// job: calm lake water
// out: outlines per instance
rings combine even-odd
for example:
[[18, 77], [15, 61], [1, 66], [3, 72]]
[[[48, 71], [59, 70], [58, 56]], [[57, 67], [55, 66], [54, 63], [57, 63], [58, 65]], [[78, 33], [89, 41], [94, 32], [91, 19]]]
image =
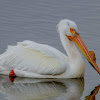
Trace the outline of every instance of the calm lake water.
[[[59, 36], [56, 30], [56, 26], [61, 19], [68, 19], [72, 20], [76, 22], [78, 26], [79, 32], [83, 40], [89, 49], [90, 50], [95, 52], [97, 60], [96, 61], [100, 68], [100, 0], [0, 0], [0, 54], [4, 52], [6, 49], [8, 45], [16, 45], [16, 43], [25, 40], [31, 40], [40, 43], [42, 43], [50, 45], [56, 48], [62, 52], [65, 53], [60, 41]], [[100, 81], [100, 76], [92, 67], [86, 60], [84, 57], [83, 58], [85, 62], [85, 74], [84, 79], [61, 79], [57, 80], [57, 79], [52, 80], [44, 79], [34, 79], [16, 78], [12, 84], [8, 77], [9, 76], [1, 76], [0, 74], [0, 100], [85, 100], [86, 96], [89, 96], [93, 90], [99, 89]], [[95, 100], [100, 100], [100, 89], [95, 96]], [[86, 99], [87, 100], [89, 100], [88, 97]]]

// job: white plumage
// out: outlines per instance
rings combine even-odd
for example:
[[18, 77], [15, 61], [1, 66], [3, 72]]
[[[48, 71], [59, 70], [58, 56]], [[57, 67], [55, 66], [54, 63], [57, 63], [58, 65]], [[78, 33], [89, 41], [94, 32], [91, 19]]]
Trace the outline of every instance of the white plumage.
[[[67, 60], [66, 56], [59, 51], [54, 48], [51, 47], [47, 45], [40, 44], [30, 41], [23, 41], [25, 42], [21, 42], [16, 45], [18, 46], [9, 46], [7, 50], [4, 54], [1, 55], [0, 60], [1, 64], [0, 66], [4, 66], [2, 67], [8, 70], [15, 69], [19, 70], [26, 71], [39, 74], [55, 75], [60, 74], [64, 72], [65, 72], [66, 68], [65, 65], [68, 63], [64, 63], [61, 61], [66, 60]], [[62, 55], [61, 57], [59, 56]]]
[[75, 46], [74, 45], [72, 41], [70, 41], [66, 36], [65, 38], [65, 33], [68, 33], [66, 34], [71, 35], [69, 28], [71, 27], [77, 30], [77, 27], [75, 23], [69, 20], [62, 20], [58, 25], [58, 29], [60, 36], [62, 44], [68, 55], [68, 57], [56, 49], [50, 46], [42, 44], [40, 44], [30, 41], [27, 40], [22, 42], [18, 42], [16, 46], [8, 46], [8, 49], [4, 53], [0, 55], [0, 74], [3, 74], [8, 75], [10, 71], [11, 70], [13, 69], [16, 75], [16, 76], [23, 77], [40, 78], [75, 78], [82, 77], [84, 74], [84, 63], [82, 58], [79, 52]]

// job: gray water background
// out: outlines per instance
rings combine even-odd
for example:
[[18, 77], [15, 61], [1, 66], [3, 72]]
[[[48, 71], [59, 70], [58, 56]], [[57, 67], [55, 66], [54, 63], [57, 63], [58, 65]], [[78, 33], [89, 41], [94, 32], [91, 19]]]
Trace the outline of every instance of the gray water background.
[[[65, 52], [61, 44], [59, 37], [59, 35], [56, 30], [56, 26], [61, 19], [69, 19], [75, 21], [78, 26], [78, 29], [81, 36], [88, 49], [92, 51], [95, 51], [97, 64], [98, 64], [100, 68], [100, 0], [0, 0], [0, 54], [4, 52], [6, 49], [8, 45], [16, 45], [17, 42], [20, 42], [24, 40], [31, 40], [40, 43], [47, 44], [56, 48], [62, 52], [65, 53]], [[83, 95], [81, 96], [81, 100], [84, 100], [84, 97], [90, 94], [93, 89], [100, 84], [100, 77], [98, 74], [86, 60], [83, 56], [85, 63], [85, 71], [84, 82], [85, 80]], [[0, 96], [1, 100], [6, 100], [5, 97], [1, 92]], [[97, 96], [96, 95], [96, 100], [100, 100], [100, 90]]]

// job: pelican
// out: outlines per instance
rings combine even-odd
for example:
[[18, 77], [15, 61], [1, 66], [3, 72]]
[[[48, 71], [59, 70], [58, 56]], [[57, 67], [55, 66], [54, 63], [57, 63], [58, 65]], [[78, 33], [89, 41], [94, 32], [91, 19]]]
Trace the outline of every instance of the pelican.
[[8, 49], [4, 53], [0, 55], [0, 74], [5, 74], [5, 75], [22, 77], [37, 78], [79, 78], [84, 76], [84, 72], [85, 70], [84, 66], [84, 62], [80, 53], [73, 43], [75, 43], [86, 58], [91, 65], [93, 66], [96, 71], [100, 74], [100, 70], [96, 63], [95, 56], [93, 51], [89, 51], [83, 42], [78, 32], [77, 26], [75, 22], [72, 21], [67, 19], [62, 19], [57, 26], [57, 30], [58, 30], [60, 36], [61, 42], [68, 56], [67, 56], [58, 50], [50, 46], [43, 44], [39, 44], [32, 41], [27, 40], [22, 42], [18, 42], [16, 46], [8, 46]]

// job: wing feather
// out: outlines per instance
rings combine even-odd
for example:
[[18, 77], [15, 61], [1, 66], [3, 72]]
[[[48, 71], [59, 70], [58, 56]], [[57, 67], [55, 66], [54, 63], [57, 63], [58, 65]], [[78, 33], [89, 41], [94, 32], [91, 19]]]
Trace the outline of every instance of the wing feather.
[[57, 75], [62, 73], [65, 72], [67, 64], [63, 62], [67, 62], [64, 60], [67, 60], [65, 55], [56, 49], [50, 46], [36, 43], [31, 41], [22, 41], [24, 42], [20, 42], [16, 45], [18, 46], [9, 46], [7, 50], [1, 55], [0, 56], [0, 66], [1, 66], [8, 70], [15, 69], [25, 71], [36, 73], [44, 75]]

